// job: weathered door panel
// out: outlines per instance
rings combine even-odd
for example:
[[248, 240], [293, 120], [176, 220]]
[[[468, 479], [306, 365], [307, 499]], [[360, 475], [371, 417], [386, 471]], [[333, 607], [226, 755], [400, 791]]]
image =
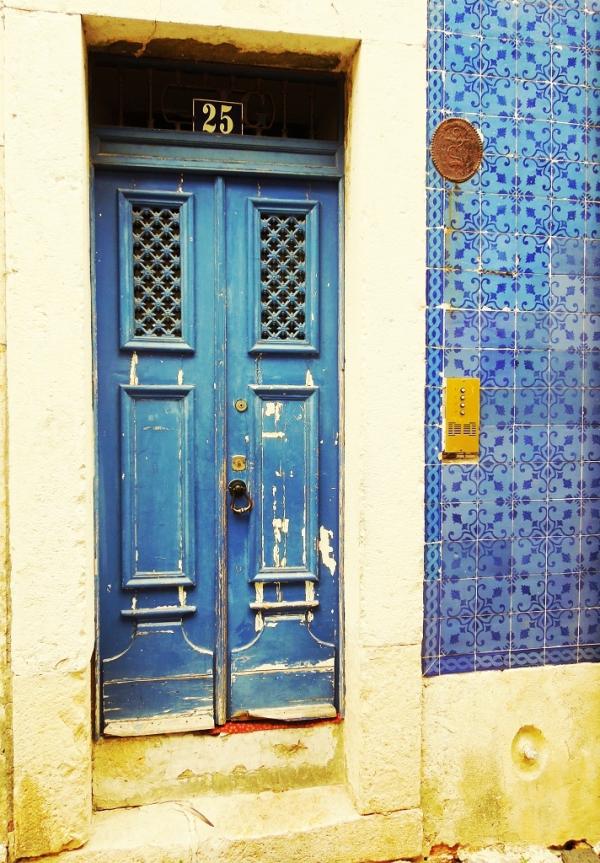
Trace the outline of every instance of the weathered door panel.
[[98, 171], [95, 190], [96, 236], [97, 423], [99, 446], [98, 477], [100, 600], [100, 646], [105, 732], [113, 735], [213, 726], [215, 617], [214, 547], [216, 543], [214, 337], [214, 181], [197, 179], [193, 189], [183, 189], [180, 177], [164, 175], [121, 174]]
[[[208, 728], [216, 722], [249, 716], [295, 719], [335, 715], [337, 702], [338, 584], [338, 183], [264, 180], [98, 171], [96, 183], [96, 295], [100, 656], [104, 733], [121, 735]], [[227, 508], [226, 481], [246, 480], [255, 505], [250, 513], [235, 515]]]
[[[248, 716], [296, 719], [335, 715], [338, 595], [336, 564], [338, 445], [337, 365], [338, 237], [337, 186], [324, 183], [228, 181], [226, 189], [226, 248], [228, 303], [228, 453], [245, 455], [249, 467], [242, 477], [247, 481], [255, 507], [247, 517], [230, 514], [228, 539], [230, 688], [230, 713], [234, 718]], [[319, 530], [331, 538], [324, 566], [318, 557]], [[240, 413], [234, 406], [237, 399], [247, 400], [249, 410]]]

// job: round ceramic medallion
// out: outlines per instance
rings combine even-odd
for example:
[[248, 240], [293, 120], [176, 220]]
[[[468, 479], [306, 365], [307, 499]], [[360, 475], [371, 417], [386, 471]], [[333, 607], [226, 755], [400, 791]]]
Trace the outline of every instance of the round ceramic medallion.
[[447, 180], [458, 183], [464, 182], [472, 177], [480, 167], [483, 156], [483, 144], [481, 136], [475, 127], [466, 120], [459, 118], [449, 118], [441, 122], [434, 133], [431, 144], [431, 154], [434, 165], [439, 173]]

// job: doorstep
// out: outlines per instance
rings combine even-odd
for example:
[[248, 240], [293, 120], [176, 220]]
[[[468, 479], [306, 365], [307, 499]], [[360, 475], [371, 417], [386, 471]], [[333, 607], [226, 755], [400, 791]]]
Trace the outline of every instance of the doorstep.
[[345, 788], [339, 784], [283, 792], [195, 797], [176, 802], [168, 802], [96, 812], [93, 817], [91, 838], [82, 848], [36, 859], [36, 863], [196, 863], [365, 863], [386, 862], [418, 857], [422, 853], [421, 811], [416, 809], [381, 814], [361, 815], [356, 811]]

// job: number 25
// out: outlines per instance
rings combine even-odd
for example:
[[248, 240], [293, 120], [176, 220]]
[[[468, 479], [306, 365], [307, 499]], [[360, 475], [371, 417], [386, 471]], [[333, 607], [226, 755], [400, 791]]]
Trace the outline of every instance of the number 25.
[[[234, 128], [234, 123], [230, 113], [232, 109], [232, 105], [222, 104], [219, 107], [219, 121], [218, 126], [219, 132], [226, 135], [231, 133]], [[215, 133], [217, 129], [217, 123], [214, 121], [217, 114], [217, 107], [212, 103], [204, 103], [202, 111], [206, 118], [202, 126], [202, 132]]]

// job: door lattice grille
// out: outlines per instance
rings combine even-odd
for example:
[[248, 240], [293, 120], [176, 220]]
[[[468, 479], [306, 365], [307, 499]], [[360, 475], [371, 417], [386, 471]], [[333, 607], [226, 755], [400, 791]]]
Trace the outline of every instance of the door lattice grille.
[[261, 217], [260, 249], [261, 265], [261, 339], [273, 341], [303, 341], [306, 337], [305, 327], [306, 317], [306, 217], [298, 214], [290, 215], [264, 212]]
[[181, 288], [180, 212], [178, 207], [168, 207], [132, 206], [134, 312], [136, 337], [148, 336], [160, 338], [180, 338], [182, 334]]

